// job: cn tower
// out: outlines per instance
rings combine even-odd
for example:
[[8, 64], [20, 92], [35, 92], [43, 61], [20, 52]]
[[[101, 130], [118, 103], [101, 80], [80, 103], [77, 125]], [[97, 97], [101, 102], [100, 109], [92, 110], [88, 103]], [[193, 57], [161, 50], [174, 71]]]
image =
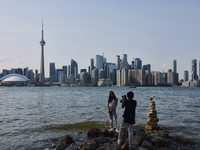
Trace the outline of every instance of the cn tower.
[[45, 77], [44, 66], [44, 48], [45, 42], [43, 38], [43, 20], [42, 23], [42, 38], [40, 42], [41, 48], [41, 55], [40, 70], [40, 74], [39, 81], [41, 85], [44, 85], [45, 81]]

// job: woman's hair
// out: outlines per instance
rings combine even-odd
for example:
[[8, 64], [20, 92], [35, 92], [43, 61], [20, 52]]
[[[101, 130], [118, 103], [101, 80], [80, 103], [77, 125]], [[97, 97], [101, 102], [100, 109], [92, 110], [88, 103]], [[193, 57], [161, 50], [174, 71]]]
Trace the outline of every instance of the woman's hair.
[[110, 91], [109, 94], [109, 102], [111, 102], [113, 98], [111, 97], [110, 93], [112, 93], [115, 100], [116, 98], [116, 97], [113, 91]]

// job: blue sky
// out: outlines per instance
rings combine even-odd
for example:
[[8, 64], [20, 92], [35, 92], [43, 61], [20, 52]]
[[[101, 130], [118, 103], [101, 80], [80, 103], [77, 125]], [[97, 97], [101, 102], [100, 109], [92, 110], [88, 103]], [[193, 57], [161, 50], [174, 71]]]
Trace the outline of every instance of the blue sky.
[[99, 1], [85, 0], [70, 1], [58, 0], [59, 1], [45, 0], [41, 1], [37, 0], [32, 1], [30, 0], [10, 0], [8, 1], [1, 1], [0, 8], [0, 70], [5, 69], [30, 67], [28, 69], [39, 70], [40, 64], [40, 53], [41, 49], [39, 43], [41, 39], [41, 31], [42, 17], [44, 21], [44, 38], [46, 42], [45, 49], [45, 73], [47, 78], [49, 75], [49, 62], [56, 62], [56, 68], [60, 68], [64, 65], [69, 65], [71, 59], [77, 61], [79, 69], [84, 68], [88, 68], [90, 58], [95, 58], [95, 55], [100, 55], [104, 54], [108, 62], [115, 62], [116, 55], [128, 54], [128, 64], [135, 58], [141, 58], [143, 64], [151, 64], [151, 71], [166, 71], [171, 68], [171, 59], [177, 59], [177, 70], [179, 73], [179, 78], [183, 78], [183, 70], [189, 70], [189, 78], [191, 75], [191, 60], [194, 59], [200, 60], [200, 1], [186, 1], [182, 0], [176, 1], [168, 0], [170, 1], [138, 1], [129, 0], [125, 1], [116, 1], [112, 0], [108, 1], [103, 0]]

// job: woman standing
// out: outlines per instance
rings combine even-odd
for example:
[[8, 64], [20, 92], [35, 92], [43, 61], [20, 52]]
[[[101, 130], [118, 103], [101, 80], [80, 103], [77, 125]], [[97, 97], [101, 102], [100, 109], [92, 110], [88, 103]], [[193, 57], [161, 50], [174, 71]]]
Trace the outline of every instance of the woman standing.
[[107, 103], [109, 117], [110, 121], [110, 131], [114, 131], [114, 128], [116, 128], [116, 132], [119, 132], [119, 129], [117, 123], [117, 116], [116, 109], [118, 101], [118, 100], [115, 95], [113, 91], [110, 91], [109, 94], [108, 105]]

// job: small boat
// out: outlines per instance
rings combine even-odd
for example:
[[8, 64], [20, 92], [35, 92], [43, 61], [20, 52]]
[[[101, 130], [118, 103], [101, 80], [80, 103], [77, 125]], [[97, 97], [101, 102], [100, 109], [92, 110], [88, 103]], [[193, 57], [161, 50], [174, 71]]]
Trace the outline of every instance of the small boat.
[[136, 86], [129, 86], [129, 88], [136, 88]]

